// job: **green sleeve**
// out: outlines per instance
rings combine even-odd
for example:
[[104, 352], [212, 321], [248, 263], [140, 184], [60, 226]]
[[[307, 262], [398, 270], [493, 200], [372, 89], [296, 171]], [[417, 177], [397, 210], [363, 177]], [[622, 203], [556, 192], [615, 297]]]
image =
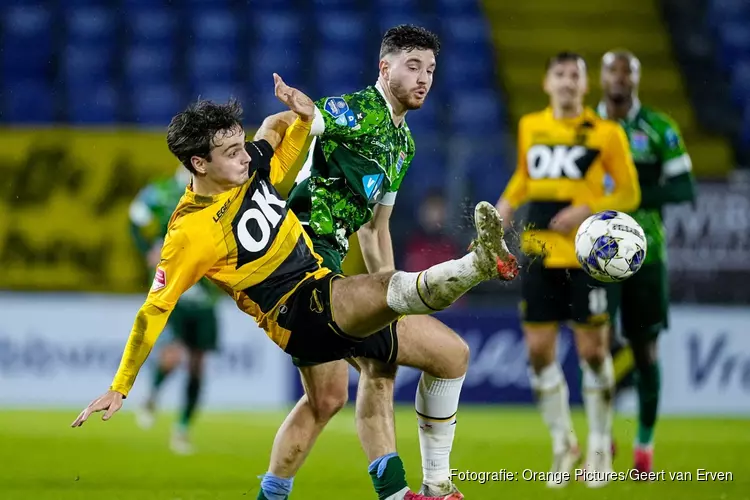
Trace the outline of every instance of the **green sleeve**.
[[659, 135], [658, 153], [662, 166], [662, 176], [660, 184], [649, 186], [642, 186], [642, 196], [641, 207], [659, 209], [666, 204], [694, 201], [695, 195], [695, 186], [692, 170], [692, 162], [677, 124], [668, 116], [656, 113], [650, 121], [652, 126]]
[[388, 109], [378, 104], [361, 93], [355, 93], [334, 97], [325, 97], [316, 101], [316, 112], [310, 134], [325, 139], [331, 139], [341, 141], [373, 133], [374, 129], [385, 119], [390, 119], [384, 112]]

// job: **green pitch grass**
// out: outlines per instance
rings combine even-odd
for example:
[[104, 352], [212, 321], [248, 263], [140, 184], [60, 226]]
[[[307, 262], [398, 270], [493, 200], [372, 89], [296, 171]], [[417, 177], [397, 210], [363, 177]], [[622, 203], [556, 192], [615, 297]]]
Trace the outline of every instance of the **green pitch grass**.
[[[105, 424], [96, 416], [80, 429], [68, 428], [77, 411], [61, 412], [0, 411], [0, 500], [136, 499], [141, 500], [255, 499], [260, 481], [256, 477], [266, 471], [271, 443], [284, 414], [203, 414], [195, 426], [194, 438], [198, 453], [189, 457], [172, 456], [167, 446], [172, 415], [161, 415], [156, 428], [145, 432], [136, 427], [132, 413], [121, 413]], [[747, 461], [750, 438], [748, 421], [733, 420], [663, 419], [657, 434], [656, 469], [666, 471], [665, 480], [652, 483], [618, 482], [600, 490], [588, 490], [584, 485], [572, 483], [565, 490], [547, 490], [542, 483], [523, 480], [485, 483], [458, 482], [467, 499], [628, 499], [649, 500], [690, 499], [750, 499], [750, 468]], [[452, 466], [460, 470], [481, 471], [546, 471], [550, 457], [548, 437], [539, 416], [531, 410], [499, 408], [462, 408], [459, 417]], [[367, 463], [356, 437], [352, 410], [347, 410], [334, 419], [297, 477], [292, 499], [374, 499], [366, 469]], [[419, 488], [421, 473], [416, 423], [411, 410], [402, 407], [397, 414], [398, 442], [412, 488]], [[615, 470], [627, 470], [631, 465], [632, 421], [619, 417], [615, 424], [619, 447]], [[697, 469], [734, 474], [732, 481], [698, 481]], [[692, 480], [670, 481], [669, 472], [692, 472]], [[580, 438], [586, 435], [583, 415], [576, 413], [576, 425]]]

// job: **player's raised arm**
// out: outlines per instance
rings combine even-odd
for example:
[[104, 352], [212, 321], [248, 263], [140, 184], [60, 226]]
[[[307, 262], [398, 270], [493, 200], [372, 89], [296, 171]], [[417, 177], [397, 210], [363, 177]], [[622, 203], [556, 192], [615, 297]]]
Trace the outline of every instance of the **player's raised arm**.
[[523, 117], [519, 123], [518, 136], [517, 159], [517, 164], [516, 169], [509, 182], [497, 203], [496, 207], [506, 227], [510, 224], [515, 210], [526, 201], [528, 180], [529, 180], [526, 156], [527, 147], [525, 143], [524, 122]]
[[695, 198], [695, 181], [692, 172], [692, 162], [686, 148], [678, 126], [667, 116], [659, 115], [663, 119], [653, 124], [659, 127], [658, 131], [661, 139], [659, 150], [660, 159], [662, 163], [662, 182], [658, 184], [651, 184], [641, 187], [642, 194], [641, 207], [649, 209], [660, 209], [666, 204], [686, 202], [693, 202]]
[[616, 210], [624, 212], [631, 212], [639, 207], [641, 200], [641, 192], [636, 168], [633, 161], [627, 137], [621, 126], [617, 125], [611, 134], [603, 154], [603, 166], [612, 178], [615, 185], [611, 193], [603, 197], [592, 200], [588, 205], [593, 213], [605, 210]]
[[72, 427], [80, 427], [92, 413], [106, 410], [103, 420], [108, 420], [122, 405], [122, 400], [127, 397], [135, 381], [139, 371], [164, 328], [171, 313], [180, 296], [191, 287], [210, 269], [212, 250], [202, 245], [200, 241], [189, 240], [186, 234], [178, 230], [167, 235], [162, 252], [162, 258], [157, 268], [152, 287], [145, 302], [136, 315], [118, 370], [108, 391], [85, 408], [73, 423]]

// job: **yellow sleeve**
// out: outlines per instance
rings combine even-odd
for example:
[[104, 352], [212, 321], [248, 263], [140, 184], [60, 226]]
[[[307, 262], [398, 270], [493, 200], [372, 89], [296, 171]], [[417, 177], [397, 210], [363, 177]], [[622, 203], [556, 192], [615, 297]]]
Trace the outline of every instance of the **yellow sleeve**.
[[287, 128], [284, 138], [271, 159], [270, 178], [272, 184], [276, 185], [282, 182], [289, 171], [295, 163], [303, 150], [311, 129], [312, 121], [305, 122], [297, 118], [290, 127]]
[[526, 157], [525, 133], [524, 126], [525, 121], [523, 117], [519, 123], [518, 135], [517, 158], [518, 156], [516, 169], [504, 191], [502, 196], [515, 210], [526, 201], [527, 195], [527, 189], [529, 178]]
[[615, 125], [603, 157], [603, 166], [614, 182], [614, 187], [612, 192], [606, 196], [590, 201], [590, 209], [595, 213], [606, 210], [615, 210], [623, 212], [631, 212], [639, 207], [641, 199], [641, 194], [637, 171], [633, 161], [627, 137], [621, 126]]
[[211, 268], [210, 252], [198, 247], [182, 232], [178, 230], [167, 234], [162, 250], [161, 261], [157, 267], [152, 287], [145, 302], [138, 312], [116, 374], [110, 388], [127, 396], [133, 385], [140, 369], [163, 330], [172, 311], [180, 296], [197, 282]]

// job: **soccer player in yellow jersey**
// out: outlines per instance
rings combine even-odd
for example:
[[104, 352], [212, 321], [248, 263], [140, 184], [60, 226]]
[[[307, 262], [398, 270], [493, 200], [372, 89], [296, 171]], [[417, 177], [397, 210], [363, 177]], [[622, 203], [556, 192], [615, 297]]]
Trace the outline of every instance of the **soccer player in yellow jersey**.
[[[556, 356], [556, 341], [560, 323], [571, 322], [582, 369], [584, 401], [589, 425], [587, 470], [606, 472], [612, 468], [611, 445], [612, 409], [611, 396], [614, 386], [614, 371], [607, 343], [608, 315], [606, 288], [581, 270], [575, 255], [574, 237], [579, 225], [591, 214], [608, 209], [626, 212], [635, 209], [641, 200], [638, 180], [625, 133], [617, 123], [599, 118], [593, 110], [583, 106], [583, 98], [588, 89], [586, 62], [574, 53], [560, 53], [549, 60], [543, 89], [551, 96], [548, 109], [523, 116], [519, 123], [517, 168], [496, 206], [505, 224], [509, 224], [516, 209], [524, 203], [528, 203], [527, 228], [522, 232], [521, 247], [526, 258], [522, 265], [522, 293], [521, 316], [532, 369], [531, 380], [543, 418], [552, 436], [554, 458], [551, 472], [568, 472], [579, 459], [580, 455], [570, 416], [568, 387]], [[615, 183], [611, 194], [604, 194], [604, 174], [609, 174]], [[592, 487], [603, 486], [608, 482], [597, 475], [587, 484]], [[558, 487], [567, 483], [552, 480], [547, 486]]]
[[[512, 280], [516, 275], [515, 258], [509, 254], [503, 240], [502, 222], [492, 204], [481, 202], [474, 211], [477, 234], [473, 250], [460, 259], [445, 262], [418, 273], [395, 271], [349, 277], [340, 276], [323, 267], [297, 217], [286, 206], [274, 186], [282, 180], [304, 146], [315, 112], [315, 105], [306, 95], [285, 85], [275, 74], [277, 97], [299, 115], [289, 127], [278, 115], [265, 121], [253, 142], [246, 143], [241, 120], [241, 108], [237, 102], [221, 105], [201, 100], [173, 118], [166, 132], [170, 150], [191, 173], [193, 178], [171, 218], [151, 290], [136, 316], [119, 368], [108, 391], [88, 405], [71, 425], [79, 427], [95, 412], [106, 411], [102, 420], [109, 420], [121, 406], [181, 294], [205, 276], [234, 298], [239, 308], [254, 318], [276, 344], [290, 355], [321, 363], [357, 356], [369, 336], [405, 315], [429, 314], [446, 308], [475, 285], [491, 279]], [[291, 478], [271, 478], [263, 489], [275, 499], [285, 499], [291, 489]], [[399, 350], [420, 350], [420, 345], [434, 341], [426, 331], [414, 339], [399, 339]], [[410, 491], [402, 477], [403, 488], [389, 497], [394, 500], [427, 498]]]

